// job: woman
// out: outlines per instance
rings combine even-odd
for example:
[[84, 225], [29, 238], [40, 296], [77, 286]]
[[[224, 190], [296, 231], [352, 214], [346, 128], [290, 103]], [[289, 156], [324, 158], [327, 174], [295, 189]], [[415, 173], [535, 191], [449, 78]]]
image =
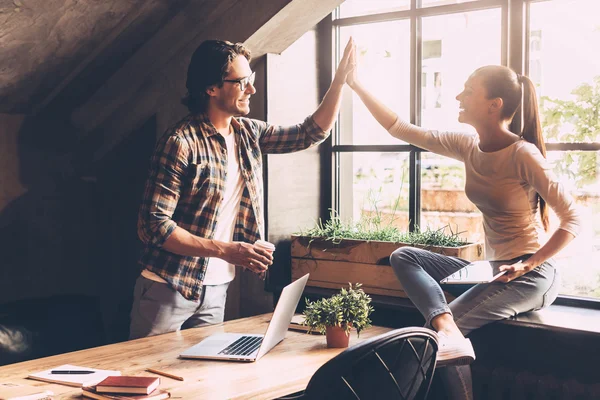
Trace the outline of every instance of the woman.
[[[390, 257], [391, 264], [406, 293], [426, 319], [427, 325], [437, 331], [440, 339], [440, 355], [473, 360], [474, 355], [470, 342], [464, 336], [483, 325], [528, 311], [540, 309], [554, 302], [559, 290], [558, 268], [552, 257], [574, 239], [580, 228], [580, 220], [573, 200], [553, 175], [546, 159], [534, 85], [530, 79], [502, 66], [488, 66], [477, 69], [468, 79], [463, 90], [456, 98], [460, 104], [459, 121], [473, 126], [478, 135], [427, 130], [404, 121], [367, 91], [358, 81], [356, 67], [347, 78], [347, 83], [358, 95], [375, 118], [392, 136], [424, 149], [462, 161], [465, 165], [466, 175], [465, 193], [482, 213], [487, 259], [505, 261], [500, 269], [507, 271], [497, 282], [475, 285], [448, 305], [438, 282], [466, 265], [468, 261], [407, 247], [396, 250]], [[453, 366], [439, 370], [450, 398], [472, 398], [470, 368]], [[538, 240], [538, 228], [548, 229], [548, 205], [553, 208], [560, 221], [560, 226], [544, 245]], [[522, 103], [524, 121], [523, 132], [519, 135], [509, 131], [509, 124]]]

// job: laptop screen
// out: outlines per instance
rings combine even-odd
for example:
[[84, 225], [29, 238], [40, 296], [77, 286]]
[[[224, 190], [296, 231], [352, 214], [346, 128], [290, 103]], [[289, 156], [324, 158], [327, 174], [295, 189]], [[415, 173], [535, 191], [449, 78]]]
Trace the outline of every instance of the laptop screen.
[[260, 350], [257, 356], [257, 360], [279, 343], [284, 338], [294, 314], [306, 284], [308, 280], [309, 274], [307, 274], [285, 287], [282, 292], [274, 312], [273, 316], [263, 340]]

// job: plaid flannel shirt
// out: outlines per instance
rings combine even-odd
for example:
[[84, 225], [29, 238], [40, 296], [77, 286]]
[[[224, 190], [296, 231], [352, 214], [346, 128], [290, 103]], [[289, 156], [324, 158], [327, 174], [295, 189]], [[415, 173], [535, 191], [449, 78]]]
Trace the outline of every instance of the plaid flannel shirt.
[[[177, 226], [203, 238], [213, 238], [217, 222], [226, 179], [227, 153], [225, 141], [205, 115], [189, 115], [169, 130], [159, 139], [151, 164], [138, 217], [138, 235], [145, 246], [139, 262], [145, 268], [161, 277], [188, 300], [199, 301], [208, 258], [177, 255], [163, 249], [162, 245]], [[233, 118], [232, 123], [239, 154], [240, 171], [244, 187], [232, 240], [252, 243], [264, 236], [262, 161], [262, 153], [287, 153], [306, 149], [324, 141], [328, 135], [309, 116], [303, 123], [288, 127], [274, 126], [262, 121], [246, 118]]]

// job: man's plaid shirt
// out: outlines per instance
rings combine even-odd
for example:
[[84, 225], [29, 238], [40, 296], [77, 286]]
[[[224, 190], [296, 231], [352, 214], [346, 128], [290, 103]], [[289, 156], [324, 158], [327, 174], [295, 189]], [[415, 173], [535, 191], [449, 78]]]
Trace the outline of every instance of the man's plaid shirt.
[[[226, 179], [227, 153], [225, 141], [205, 115], [190, 115], [179, 122], [159, 139], [151, 164], [138, 217], [138, 234], [145, 246], [140, 261], [141, 265], [164, 279], [188, 300], [199, 301], [208, 258], [181, 256], [162, 249], [163, 244], [177, 226], [197, 236], [209, 239], [213, 237], [217, 222]], [[232, 123], [239, 152], [239, 166], [244, 188], [232, 240], [253, 243], [264, 235], [262, 164], [262, 153], [287, 153], [305, 149], [323, 142], [328, 136], [314, 121], [310, 115], [302, 124], [286, 127], [270, 125], [262, 121], [246, 118], [233, 118]]]

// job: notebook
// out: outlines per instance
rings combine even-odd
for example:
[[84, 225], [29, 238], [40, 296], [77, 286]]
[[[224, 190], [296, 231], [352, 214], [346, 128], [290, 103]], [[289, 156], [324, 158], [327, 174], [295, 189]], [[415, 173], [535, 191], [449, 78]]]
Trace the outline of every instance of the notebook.
[[468, 284], [489, 283], [494, 281], [498, 278], [506, 273], [506, 271], [499, 271], [499, 267], [503, 265], [507, 265], [508, 262], [504, 261], [474, 261], [439, 282], [442, 284]]
[[[293, 330], [305, 332], [308, 332], [310, 328], [308, 325], [303, 325], [305, 318], [303, 314], [297, 314], [295, 315], [294, 315], [291, 321], [288, 329]], [[314, 330], [310, 333], [315, 332], [320, 334], [320, 332]]]
[[212, 335], [180, 354], [180, 358], [208, 359], [251, 362], [257, 361], [276, 345], [283, 340], [310, 275], [308, 273], [294, 282], [286, 286], [282, 292], [272, 318], [264, 335], [257, 334], [227, 333]]
[[[66, 364], [47, 370], [34, 373], [29, 375], [28, 378], [47, 382], [62, 384], [75, 387], [90, 386], [94, 385], [103, 380], [109, 376], [121, 375], [120, 371], [108, 370], [103, 370], [91, 368], [72, 365]], [[53, 374], [52, 371], [92, 371], [88, 374]]]

